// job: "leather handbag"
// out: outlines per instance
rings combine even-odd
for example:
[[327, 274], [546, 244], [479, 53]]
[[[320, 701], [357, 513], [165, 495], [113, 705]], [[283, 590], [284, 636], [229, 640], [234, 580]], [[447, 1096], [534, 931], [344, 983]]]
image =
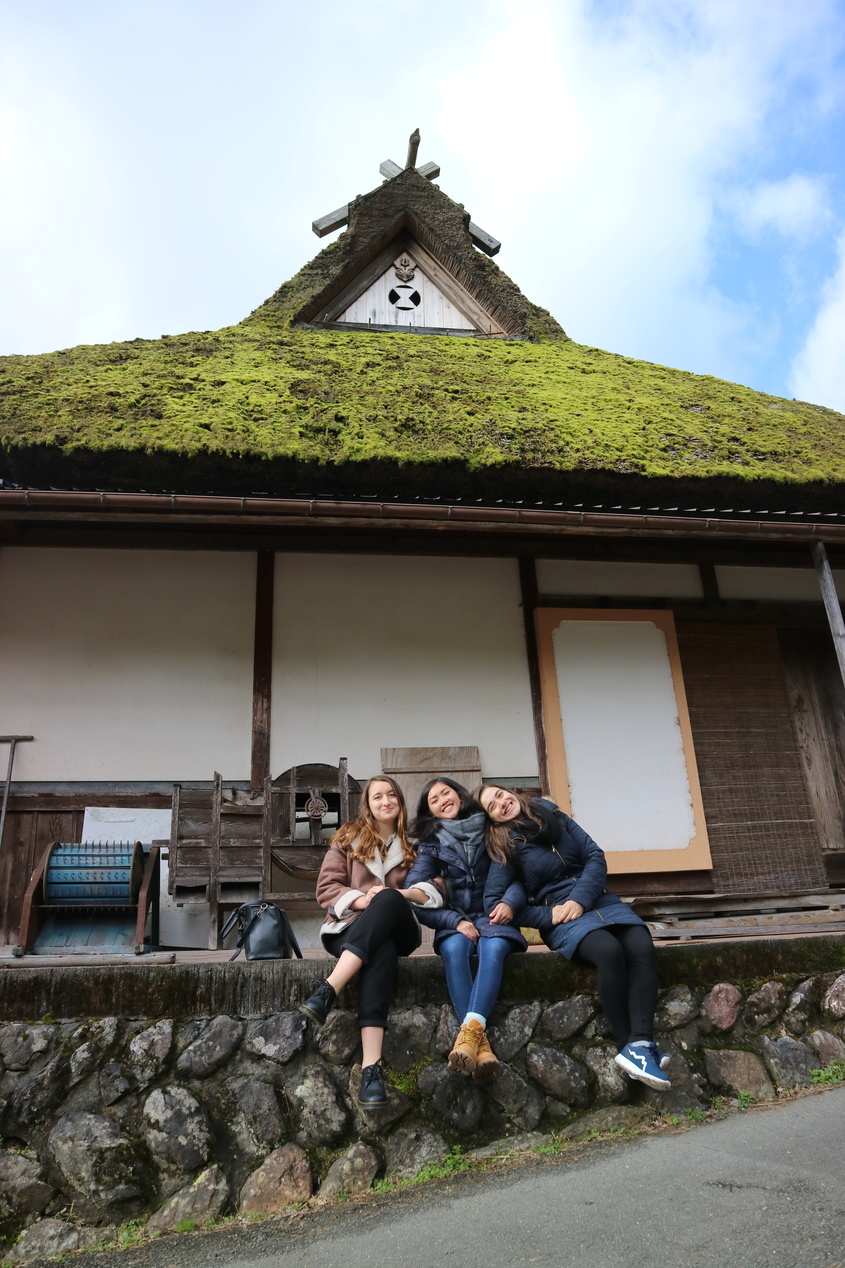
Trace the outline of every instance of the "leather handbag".
[[303, 958], [294, 932], [287, 914], [275, 904], [264, 901], [255, 901], [242, 904], [232, 913], [220, 933], [224, 939], [237, 922], [238, 938], [235, 952], [230, 958], [230, 962], [234, 961], [243, 949], [246, 960], [259, 960], [296, 957]]

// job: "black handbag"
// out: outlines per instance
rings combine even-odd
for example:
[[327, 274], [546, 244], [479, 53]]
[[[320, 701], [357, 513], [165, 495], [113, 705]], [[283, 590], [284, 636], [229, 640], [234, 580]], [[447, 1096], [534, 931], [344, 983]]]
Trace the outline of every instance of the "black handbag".
[[294, 932], [287, 914], [275, 904], [263, 901], [255, 901], [243, 904], [234, 911], [226, 922], [221, 932], [221, 938], [225, 938], [237, 922], [238, 936], [236, 949], [229, 962], [235, 961], [243, 948], [246, 960], [258, 960], [295, 957], [303, 958]]

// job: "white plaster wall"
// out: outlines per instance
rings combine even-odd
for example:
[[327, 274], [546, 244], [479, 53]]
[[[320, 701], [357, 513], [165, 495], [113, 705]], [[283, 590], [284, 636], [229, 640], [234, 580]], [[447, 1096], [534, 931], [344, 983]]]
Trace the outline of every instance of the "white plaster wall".
[[[736, 567], [732, 566], [717, 566], [716, 571], [720, 595], [723, 599], [740, 599], [766, 601], [810, 601], [821, 602], [821, 593], [815, 567], [811, 566], [805, 569]], [[845, 599], [845, 572], [834, 571], [833, 576], [840, 599]]]
[[537, 775], [537, 763], [516, 561], [278, 554], [276, 563], [272, 733], [272, 769], [275, 775], [295, 764], [320, 761], [333, 764], [346, 755], [352, 775], [363, 779], [381, 770], [380, 747], [478, 745], [484, 775]]
[[582, 561], [578, 560], [538, 560], [536, 565], [539, 591], [542, 595], [583, 595], [665, 597], [697, 599], [702, 598], [702, 589], [698, 567], [694, 564], [666, 564]]
[[230, 553], [4, 548], [0, 555], [0, 733], [35, 734], [36, 742], [18, 746], [13, 779], [54, 781], [153, 780], [210, 779], [215, 768], [231, 779], [249, 778], [255, 575], [255, 555]]

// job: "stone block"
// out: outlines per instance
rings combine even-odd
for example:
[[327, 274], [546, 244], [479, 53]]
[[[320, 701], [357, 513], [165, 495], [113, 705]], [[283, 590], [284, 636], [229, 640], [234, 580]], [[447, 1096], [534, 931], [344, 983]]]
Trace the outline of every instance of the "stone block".
[[526, 1130], [534, 1130], [544, 1113], [545, 1099], [542, 1093], [507, 1065], [502, 1065], [496, 1077], [491, 1083], [484, 1085], [485, 1094], [504, 1111], [510, 1121], [517, 1127]]
[[622, 1105], [612, 1105], [603, 1107], [576, 1119], [562, 1131], [564, 1136], [576, 1139], [594, 1131], [605, 1132], [640, 1127], [654, 1120], [654, 1111], [646, 1106]]
[[590, 1047], [585, 1053], [584, 1062], [596, 1078], [598, 1093], [596, 1100], [600, 1102], [624, 1103], [630, 1099], [631, 1091], [631, 1082], [614, 1060], [616, 1049], [608, 1045]]
[[743, 1021], [750, 1034], [757, 1034], [780, 1015], [786, 1005], [788, 994], [786, 987], [781, 982], [769, 981], [748, 997], [743, 1013]]
[[331, 1064], [346, 1065], [359, 1053], [361, 1046], [360, 1029], [355, 1014], [346, 1010], [334, 1010], [329, 1016], [325, 1024], [318, 1034], [317, 1045], [320, 1054]]
[[209, 1077], [229, 1060], [240, 1043], [244, 1033], [244, 1023], [237, 1019], [222, 1015], [213, 1019], [205, 1031], [181, 1053], [177, 1063], [177, 1071], [189, 1078], [204, 1079]]
[[509, 1137], [505, 1137], [470, 1151], [467, 1156], [474, 1158], [503, 1158], [513, 1154], [522, 1153], [532, 1150], [548, 1142], [551, 1138], [548, 1134], [540, 1132], [529, 1132]]
[[332, 1199], [341, 1194], [356, 1196], [369, 1191], [382, 1163], [381, 1157], [371, 1146], [358, 1142], [349, 1147], [331, 1166], [320, 1187], [319, 1194], [320, 1198]]
[[306, 1017], [298, 1011], [286, 1011], [259, 1022], [251, 1023], [248, 1028], [243, 1048], [252, 1055], [270, 1060], [278, 1064], [285, 1064], [304, 1047], [306, 1032]]
[[845, 1043], [838, 1037], [825, 1030], [816, 1030], [807, 1036], [807, 1042], [818, 1055], [821, 1069], [825, 1067], [835, 1060], [845, 1060]]
[[287, 1134], [286, 1126], [274, 1086], [260, 1077], [250, 1074], [240, 1074], [222, 1081], [216, 1091], [213, 1106], [214, 1117], [222, 1122], [225, 1130], [233, 1137], [239, 1151], [249, 1163], [255, 1163], [284, 1142]]
[[739, 1015], [739, 1005], [741, 1001], [741, 992], [731, 983], [719, 983], [702, 1000], [700, 1008], [699, 1027], [703, 1033], [724, 1033], [731, 1029], [737, 1022]]
[[589, 1081], [587, 1071], [583, 1065], [553, 1048], [533, 1043], [528, 1046], [526, 1057], [526, 1067], [529, 1074], [544, 1090], [557, 1099], [571, 1105], [586, 1106], [589, 1101]]
[[707, 1049], [704, 1054], [708, 1080], [718, 1090], [723, 1090], [735, 1096], [742, 1094], [751, 1095], [755, 1101], [764, 1101], [773, 1099], [775, 1095], [774, 1089], [762, 1061], [755, 1054], [746, 1051], [729, 1049], [713, 1050]]
[[469, 1077], [450, 1071], [445, 1064], [436, 1063], [428, 1066], [419, 1077], [418, 1086], [421, 1093], [426, 1097], [431, 1110], [453, 1128], [461, 1133], [471, 1133], [477, 1129], [483, 1116], [485, 1100], [480, 1088]]
[[823, 1010], [838, 1020], [845, 1018], [845, 973], [839, 975], [825, 993], [822, 1002]]
[[11, 1253], [16, 1261], [25, 1262], [71, 1251], [77, 1251], [91, 1247], [102, 1241], [113, 1240], [117, 1230], [113, 1227], [90, 1227], [77, 1225], [48, 1217], [32, 1225], [25, 1231]]
[[536, 1000], [525, 1004], [519, 1004], [509, 1008], [505, 1014], [489, 1027], [489, 1039], [495, 1053], [502, 1062], [510, 1062], [530, 1041], [542, 1011], [541, 1006]]
[[441, 1006], [440, 1015], [433, 1045], [434, 1051], [437, 1055], [446, 1056], [450, 1053], [456, 1040], [460, 1025], [452, 1004]]
[[406, 1072], [423, 1057], [430, 1054], [436, 1029], [440, 1019], [440, 1010], [433, 1006], [426, 1005], [408, 1009], [391, 1011], [384, 1041], [384, 1062], [397, 1070]]
[[143, 1029], [131, 1039], [127, 1051], [126, 1064], [132, 1072], [135, 1084], [141, 1090], [145, 1089], [162, 1071], [172, 1048], [173, 1040], [173, 1021], [167, 1018]]
[[769, 1074], [777, 1085], [787, 1088], [810, 1086], [812, 1082], [811, 1071], [818, 1066], [817, 1056], [807, 1045], [788, 1036], [773, 1040], [764, 1035], [759, 1042]]
[[795, 1036], [802, 1034], [806, 1028], [814, 1007], [818, 1004], [819, 990], [819, 983], [817, 978], [813, 977], [801, 982], [790, 995], [787, 1010], [783, 1018], [786, 1028]]
[[449, 1151], [445, 1141], [437, 1132], [427, 1128], [400, 1128], [391, 1136], [387, 1146], [386, 1167], [386, 1175], [391, 1178], [402, 1179], [411, 1178], [426, 1166], [440, 1162], [445, 1158]]
[[554, 1041], [563, 1042], [574, 1036], [588, 1024], [597, 1013], [597, 1005], [593, 995], [583, 994], [562, 1000], [552, 1005], [543, 1012], [540, 1024], [540, 1033]]
[[659, 1030], [673, 1030], [687, 1025], [698, 1016], [699, 1010], [695, 995], [686, 984], [668, 989], [660, 999], [655, 1018], [655, 1027]]
[[106, 1207], [140, 1197], [144, 1191], [142, 1160], [134, 1143], [112, 1120], [95, 1114], [79, 1113], [64, 1116], [57, 1121], [48, 1138], [48, 1147], [60, 1171], [72, 1189], [82, 1196]]
[[22, 1155], [0, 1150], [0, 1194], [13, 1209], [24, 1214], [40, 1213], [45, 1209], [56, 1193], [55, 1188], [43, 1180], [43, 1168], [36, 1162]]
[[162, 1168], [184, 1174], [193, 1172], [207, 1163], [211, 1155], [212, 1138], [207, 1116], [203, 1107], [187, 1088], [171, 1085], [151, 1092], [144, 1103], [142, 1114], [144, 1139], [154, 1159]]
[[170, 1197], [159, 1210], [154, 1213], [147, 1223], [147, 1232], [170, 1233], [186, 1221], [191, 1221], [198, 1227], [221, 1214], [229, 1200], [229, 1185], [220, 1167], [215, 1164], [202, 1172], [193, 1182]]
[[294, 1068], [286, 1067], [287, 1076], [283, 1086], [296, 1121], [296, 1138], [301, 1144], [311, 1146], [332, 1144], [342, 1139], [348, 1123], [348, 1111], [340, 1102], [335, 1084], [326, 1066], [317, 1058], [304, 1060]]
[[293, 1204], [305, 1202], [311, 1197], [312, 1189], [311, 1171], [304, 1149], [292, 1144], [286, 1144], [273, 1152], [247, 1180], [240, 1191], [239, 1211], [241, 1215], [267, 1217], [275, 1215]]
[[0, 1028], [0, 1055], [6, 1068], [10, 1070], [26, 1070], [34, 1058], [45, 1055], [54, 1050], [58, 1036], [58, 1028], [54, 1025], [37, 1024], [33, 1025], [13, 1023]]

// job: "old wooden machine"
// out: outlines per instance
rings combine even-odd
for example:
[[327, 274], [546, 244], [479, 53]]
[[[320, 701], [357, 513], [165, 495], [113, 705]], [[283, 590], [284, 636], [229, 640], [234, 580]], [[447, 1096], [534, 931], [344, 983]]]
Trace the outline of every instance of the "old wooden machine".
[[[54, 842], [48, 847], [36, 867], [25, 894], [18, 943], [13, 954], [139, 954], [158, 948], [159, 847], [153, 846], [146, 851], [140, 842], [94, 843]], [[148, 919], [150, 923], [150, 938], [144, 937]]]
[[244, 902], [262, 898], [279, 902], [288, 911], [316, 912], [315, 885], [327, 843], [339, 824], [357, 816], [361, 785], [348, 774], [347, 761], [341, 757], [337, 767], [324, 764], [297, 765], [274, 779], [268, 777], [262, 790], [225, 789], [220, 774], [215, 772], [212, 790], [190, 790], [174, 784], [169, 855], [169, 892], [176, 904], [209, 903], [209, 949], [218, 949], [223, 913]]

